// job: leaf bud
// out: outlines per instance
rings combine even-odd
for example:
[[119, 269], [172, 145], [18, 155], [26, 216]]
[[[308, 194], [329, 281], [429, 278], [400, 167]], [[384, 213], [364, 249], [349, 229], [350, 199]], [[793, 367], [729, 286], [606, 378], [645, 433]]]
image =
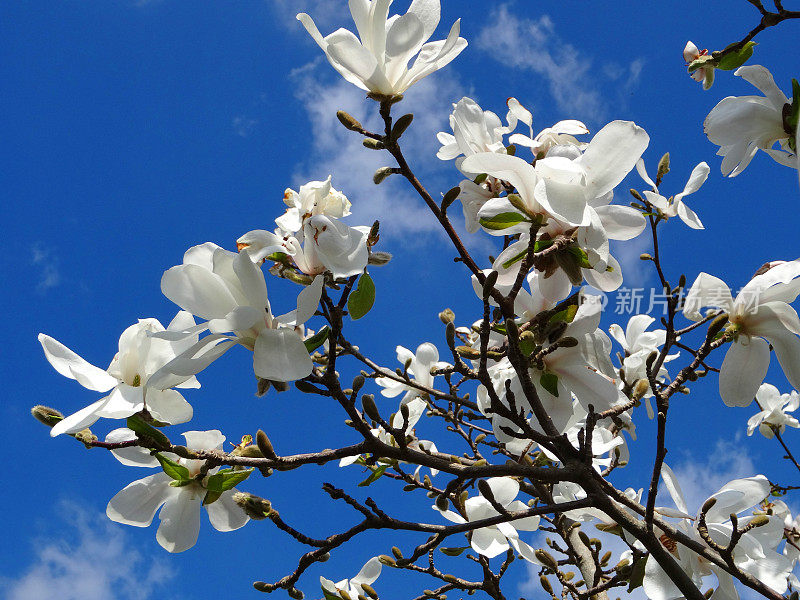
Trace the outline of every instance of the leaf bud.
[[494, 494], [490, 486], [486, 480], [481, 479], [477, 482], [477, 486], [480, 493], [483, 497], [491, 503], [495, 502]]
[[270, 501], [249, 493], [243, 492], [234, 492], [232, 499], [237, 505], [244, 510], [249, 517], [254, 520], [262, 520], [268, 517], [272, 511], [272, 507]]
[[485, 433], [482, 433], [477, 436], [476, 436], [475, 440], [474, 440], [476, 444], [481, 442], [487, 438], [485, 437], [487, 437]]
[[645, 363], [648, 371], [651, 371], [654, 363], [658, 356], [658, 352], [656, 351], [652, 351], [648, 356]]
[[602, 566], [606, 566], [612, 555], [612, 551], [608, 551], [601, 557], [600, 561], [600, 565]]
[[761, 527], [767, 525], [770, 520], [768, 516], [764, 515], [757, 515], [748, 523], [748, 527], [753, 528]]
[[403, 557], [401, 550], [398, 547], [394, 546], [391, 549], [391, 550], [394, 556], [398, 559], [402, 559]]
[[267, 435], [264, 431], [259, 429], [257, 433], [256, 438], [257, 445], [259, 449], [262, 453], [265, 458], [272, 459], [276, 459], [277, 457], [271, 442]]
[[382, 420], [380, 414], [374, 401], [374, 396], [371, 394], [366, 394], [362, 396], [362, 404], [365, 414], [371, 419], [378, 422]]
[[445, 310], [439, 313], [439, 318], [442, 322], [442, 323], [446, 325], [454, 322], [455, 318], [454, 310], [447, 308]]
[[552, 595], [553, 593], [553, 589], [549, 581], [545, 575], [541, 575], [540, 578], [540, 583], [545, 592]]
[[363, 130], [361, 123], [348, 113], [341, 110], [337, 112], [337, 117], [344, 127], [352, 131], [356, 131]]
[[45, 425], [52, 428], [53, 426], [64, 418], [63, 414], [57, 410], [41, 405], [36, 405], [31, 410], [31, 415]]
[[705, 503], [702, 505], [701, 509], [701, 513], [705, 514], [706, 513], [715, 505], [717, 501], [717, 497], [712, 497], [708, 499], [707, 499]]
[[303, 600], [304, 596], [304, 593], [300, 590], [296, 588], [290, 588], [287, 592], [287, 593], [290, 597], [291, 598], [295, 600]]
[[392, 567], [392, 568], [396, 567], [396, 561], [392, 558], [387, 555], [379, 555], [378, 559], [380, 563], [386, 566]]
[[460, 186], [457, 186], [452, 188], [445, 193], [442, 200], [441, 205], [441, 210], [446, 211], [453, 202], [457, 199], [461, 192]]
[[369, 254], [368, 260], [368, 264], [377, 266], [381, 266], [385, 265], [389, 263], [393, 257], [392, 253], [381, 251], [376, 251]]
[[414, 115], [410, 113], [402, 116], [397, 119], [391, 131], [391, 138], [396, 141], [402, 136], [414, 120]]
[[374, 600], [378, 600], [379, 597], [376, 591], [369, 584], [365, 583], [360, 583], [360, 585], [365, 592]]
[[93, 434], [89, 428], [87, 428], [72, 435], [77, 440], [83, 443], [87, 448], [91, 448], [92, 443], [98, 440], [97, 436]]
[[653, 260], [653, 258], [650, 254], [646, 253], [641, 253], [639, 259], [645, 261], [649, 261]]
[[455, 336], [456, 330], [453, 322], [451, 322], [446, 324], [446, 329], [445, 334], [448, 347], [453, 348], [455, 344]]
[[271, 585], [266, 582], [261, 581], [257, 581], [253, 583], [253, 588], [257, 591], [269, 593], [274, 590], [271, 589]]
[[665, 175], [669, 173], [670, 169], [670, 157], [669, 153], [665, 153], [660, 160], [658, 165], [657, 174], [657, 180], [661, 180]]
[[380, 150], [385, 149], [385, 145], [379, 140], [371, 138], [365, 138], [362, 143], [365, 148], [376, 150]]
[[637, 401], [643, 398], [647, 394], [650, 389], [650, 385], [647, 379], [642, 378], [637, 381], [633, 389], [632, 395], [632, 399]]
[[359, 374], [353, 379], [352, 386], [353, 393], [357, 393], [364, 386], [365, 382], [365, 377], [363, 374]]
[[454, 575], [450, 574], [445, 574], [442, 578], [443, 580], [448, 582], [451, 583], [458, 583], [458, 580]]
[[636, 190], [632, 188], [629, 191], [633, 197], [641, 202], [644, 202], [644, 200], [637, 190]]
[[373, 182], [376, 186], [380, 184], [391, 175], [395, 172], [393, 168], [386, 166], [387, 167], [382, 167], [376, 170], [373, 176]]
[[483, 300], [486, 301], [490, 296], [494, 286], [496, 283], [499, 276], [499, 271], [492, 270], [487, 276], [483, 284]]
[[545, 567], [549, 568], [554, 571], [558, 571], [558, 564], [554, 557], [550, 553], [543, 549], [537, 549], [535, 552], [535, 556]]
[[459, 346], [455, 349], [459, 355], [465, 358], [472, 359], [480, 359], [480, 351], [469, 346]]

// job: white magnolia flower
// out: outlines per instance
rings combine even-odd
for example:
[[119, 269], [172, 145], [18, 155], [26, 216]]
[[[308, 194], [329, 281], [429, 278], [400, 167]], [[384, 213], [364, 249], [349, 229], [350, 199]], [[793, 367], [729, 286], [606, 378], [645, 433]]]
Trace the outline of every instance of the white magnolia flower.
[[[368, 92], [390, 96], [404, 93], [411, 85], [448, 64], [467, 46], [467, 41], [459, 36], [460, 20], [454, 23], [446, 40], [426, 43], [439, 24], [441, 7], [439, 0], [414, 0], [406, 14], [402, 16], [387, 17], [392, 0], [350, 0], [349, 8], [360, 37], [342, 28], [326, 37], [322, 36], [311, 17], [304, 13], [297, 14], [297, 18], [324, 52], [329, 62], [347, 81]], [[417, 56], [410, 68], [408, 63]]]
[[[466, 158], [461, 168], [469, 172], [484, 173], [507, 182], [514, 186], [528, 214], [555, 218], [567, 225], [575, 226], [588, 225], [592, 222], [591, 207], [621, 182], [633, 168], [649, 143], [649, 137], [645, 131], [631, 122], [614, 121], [597, 133], [581, 155], [573, 160], [562, 156], [554, 156], [538, 160], [535, 167], [519, 157], [492, 153], [481, 153]], [[487, 201], [478, 215], [487, 217], [508, 212], [518, 212], [505, 197]], [[494, 232], [497, 236], [527, 231], [528, 225], [524, 222], [520, 225]]]
[[161, 289], [165, 296], [189, 312], [209, 321], [183, 332], [187, 334], [208, 330], [212, 333], [162, 367], [157, 377], [159, 387], [170, 387], [174, 379], [184, 374], [194, 374], [205, 368], [235, 344], [243, 345], [254, 352], [254, 371], [257, 376], [274, 381], [291, 381], [309, 375], [313, 366], [299, 331], [301, 325], [314, 315], [318, 306], [324, 280], [320, 277], [298, 294], [297, 309], [281, 316], [273, 316], [267, 296], [267, 290], [263, 272], [253, 261], [245, 249], [241, 253], [229, 252], [212, 243], [206, 243], [189, 249], [185, 254], [183, 264], [170, 269], [162, 276]]
[[[538, 564], [533, 548], [519, 538], [519, 531], [535, 531], [539, 528], [540, 516], [531, 516], [512, 521], [480, 528], [471, 532], [470, 544], [476, 552], [491, 559], [512, 547], [527, 560]], [[466, 518], [451, 510], [442, 510], [434, 504], [433, 508], [438, 511], [448, 520], [455, 523], [473, 522], [493, 517], [500, 514], [485, 497], [480, 495], [467, 499], [464, 503]], [[527, 510], [529, 507], [521, 501], [515, 499], [519, 491], [519, 482], [509, 477], [497, 477], [486, 480], [496, 502], [508, 512]]]
[[[407, 372], [418, 383], [429, 388], [433, 387], [434, 377], [430, 370], [446, 367], [447, 363], [440, 362], [438, 350], [433, 344], [427, 342], [420, 345], [414, 353], [402, 346], [397, 346], [396, 350], [398, 362], [407, 367]], [[381, 395], [391, 398], [405, 392], [404, 403], [422, 393], [415, 388], [387, 377], [376, 378], [376, 383], [382, 387]]]
[[[119, 339], [119, 350], [106, 371], [89, 363], [59, 342], [43, 333], [38, 336], [48, 362], [61, 374], [77, 381], [84, 387], [93, 391], [104, 392], [111, 390], [110, 394], [60, 421], [50, 430], [51, 436], [78, 432], [90, 426], [100, 418], [123, 419], [145, 409], [157, 420], [166, 423], [177, 424], [189, 421], [193, 413], [192, 408], [180, 393], [172, 389], [157, 389], [149, 386], [151, 376], [197, 341], [197, 334], [185, 336], [175, 342], [152, 337], [153, 333], [164, 331], [164, 327], [155, 319], [143, 319], [125, 330]], [[180, 311], [169, 325], [166, 331], [171, 332], [181, 331], [196, 325], [191, 313]], [[168, 387], [195, 388], [200, 386], [193, 373], [174, 378]]]
[[795, 389], [800, 388], [800, 323], [796, 311], [788, 304], [795, 300], [800, 290], [800, 259], [790, 262], [774, 263], [764, 272], [757, 275], [745, 285], [734, 300], [727, 285], [719, 279], [706, 273], [700, 274], [685, 297], [684, 314], [689, 320], [701, 320], [700, 308], [709, 307], [720, 308], [728, 314], [730, 323], [729, 331], [734, 337], [723, 362], [719, 376], [720, 395], [727, 406], [749, 406], [766, 375], [770, 360], [770, 344], [788, 380]]
[[326, 592], [336, 598], [340, 598], [340, 591], [345, 592], [349, 597], [354, 599], [361, 595], [369, 597], [369, 594], [363, 589], [362, 584], [371, 586], [377, 579], [381, 573], [382, 565], [377, 557], [374, 557], [365, 564], [356, 576], [350, 579], [345, 579], [335, 583], [321, 576], [320, 581], [323, 591]]
[[761, 434], [770, 439], [774, 437], [776, 429], [782, 435], [787, 427], [800, 428], [800, 422], [788, 414], [795, 411], [800, 405], [800, 396], [795, 390], [788, 394], [781, 394], [775, 386], [763, 383], [756, 393], [756, 400], [762, 410], [748, 420], [748, 436], [753, 434], [757, 427]]
[[295, 233], [301, 230], [306, 219], [313, 216], [324, 215], [333, 218], [341, 218], [350, 214], [351, 203], [343, 193], [334, 189], [331, 185], [331, 175], [324, 181], [313, 181], [301, 186], [299, 192], [288, 188], [284, 193], [284, 201], [288, 208], [285, 214], [275, 220], [279, 228], [286, 233]]
[[[188, 471], [188, 483], [176, 487], [171, 484], [177, 480], [163, 472], [132, 482], [113, 497], [108, 504], [106, 511], [108, 517], [115, 522], [141, 527], [148, 527], [159, 509], [160, 524], [156, 536], [158, 543], [169, 552], [182, 552], [194, 546], [198, 538], [200, 526], [200, 511], [208, 492], [209, 479], [219, 472], [218, 467], [209, 470], [203, 478], [198, 478], [205, 461], [185, 459], [165, 452], [165, 457]], [[232, 500], [236, 489], [232, 488], [223, 492], [211, 503], [208, 498], [205, 505], [212, 525], [218, 531], [232, 531], [245, 525], [250, 517]], [[191, 431], [184, 433], [188, 448], [195, 450], [207, 450], [220, 449], [226, 438], [217, 430], [205, 431]], [[128, 462], [123, 464], [156, 467], [160, 463], [150, 456], [151, 462]], [[126, 438], [125, 434], [121, 432], [118, 438]]]
[[[726, 97], [716, 105], [705, 119], [704, 130], [710, 141], [721, 147], [717, 154], [724, 157], [721, 166], [722, 174], [733, 178], [745, 169], [760, 148], [779, 163], [792, 168], [797, 168], [797, 154], [789, 149], [788, 141], [789, 135], [784, 129], [783, 116], [783, 107], [790, 102], [784, 93], [777, 87], [771, 74], [765, 67], [758, 65], [740, 67], [734, 72], [760, 90], [765, 96]], [[779, 149], [772, 148], [777, 141], [781, 145]]]
[[[449, 160], [456, 159], [456, 165], [458, 169], [464, 157], [483, 152], [506, 153], [502, 135], [508, 133], [508, 127], [504, 126], [498, 116], [490, 111], [483, 111], [475, 101], [465, 96], [458, 103], [453, 105], [454, 109], [449, 118], [449, 122], [453, 133], [439, 132], [436, 137], [442, 145], [436, 156], [441, 160]], [[469, 175], [474, 177], [478, 173]]]
[[669, 200], [660, 194], [655, 183], [646, 172], [643, 160], [639, 159], [636, 166], [637, 171], [643, 180], [652, 187], [652, 191], [645, 191], [644, 194], [647, 200], [667, 217], [679, 216], [684, 223], [694, 229], [705, 229], [699, 217], [683, 202], [683, 198], [699, 190], [708, 177], [710, 169], [707, 163], [702, 162], [695, 166], [683, 191], [677, 194]]
[[[709, 54], [707, 49], [700, 50], [690, 41], [688, 41], [683, 51], [683, 57], [688, 67], [697, 61], [709, 62], [714, 58]], [[705, 66], [701, 66], [690, 72], [690, 76], [696, 81], [703, 82], [703, 89], [708, 90], [713, 85], [714, 79], [714, 67], [712, 63]]]

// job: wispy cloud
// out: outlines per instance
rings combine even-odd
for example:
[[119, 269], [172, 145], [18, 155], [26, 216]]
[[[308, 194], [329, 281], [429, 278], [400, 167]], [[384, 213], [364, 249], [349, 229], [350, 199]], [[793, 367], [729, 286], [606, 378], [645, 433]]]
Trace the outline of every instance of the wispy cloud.
[[122, 529], [107, 522], [104, 518], [96, 517], [77, 505], [64, 503], [60, 508], [64, 518], [63, 522], [50, 523], [51, 528], [61, 528], [56, 537], [52, 535], [35, 541], [36, 558], [19, 576], [12, 578], [0, 577], [0, 594], [8, 600], [81, 600], [92, 598], [107, 600], [145, 600], [163, 596], [163, 587], [175, 576], [162, 563], [146, 559], [132, 547]]
[[[296, 186], [311, 180], [322, 180], [332, 173], [334, 187], [343, 191], [353, 203], [353, 216], [348, 218], [351, 223], [367, 225], [380, 218], [383, 232], [390, 234], [433, 232], [441, 229], [421, 201], [406, 182], [392, 176], [378, 187], [371, 181], [375, 170], [383, 166], [393, 166], [393, 159], [384, 152], [363, 148], [361, 136], [345, 129], [336, 117], [337, 110], [344, 110], [356, 118], [368, 129], [382, 132], [383, 125], [374, 102], [365, 100], [364, 92], [342, 80], [326, 83], [328, 64], [321, 58], [295, 70], [291, 76], [299, 100], [307, 112], [311, 127], [310, 154], [299, 166], [294, 179]], [[448, 129], [448, 118], [453, 103], [462, 97], [464, 89], [451, 73], [437, 73], [420, 82], [408, 91], [404, 100], [395, 106], [394, 114], [414, 113], [414, 122], [402, 139], [404, 152], [412, 166], [425, 181], [434, 197], [458, 183], [460, 177], [451, 163], [443, 163], [435, 157], [439, 145], [436, 139], [436, 132]]]
[[239, 136], [245, 138], [250, 135], [259, 123], [258, 119], [253, 119], [243, 115], [238, 115], [232, 121], [232, 125], [235, 133]]
[[38, 274], [37, 291], [43, 293], [52, 288], [58, 286], [61, 281], [60, 265], [60, 261], [56, 253], [50, 248], [41, 242], [37, 242], [31, 248], [31, 264], [39, 270]]
[[600, 121], [605, 120], [611, 111], [605, 90], [598, 89], [602, 84], [613, 83], [619, 88], [616, 95], [630, 92], [638, 81], [643, 65], [640, 58], [625, 66], [610, 63], [597, 67], [592, 58], [584, 53], [560, 36], [552, 19], [547, 14], [534, 19], [512, 14], [512, 3], [507, 3], [499, 6], [487, 19], [488, 24], [480, 33], [475, 44], [498, 61], [514, 69], [532, 71], [547, 82], [549, 92], [560, 111], [567, 113], [570, 118]]

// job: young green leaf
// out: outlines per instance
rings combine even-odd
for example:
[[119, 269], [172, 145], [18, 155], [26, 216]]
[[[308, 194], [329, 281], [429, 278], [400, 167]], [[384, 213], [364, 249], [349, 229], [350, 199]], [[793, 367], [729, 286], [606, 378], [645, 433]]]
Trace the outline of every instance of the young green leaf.
[[152, 439], [157, 444], [161, 446], [170, 446], [171, 442], [166, 435], [161, 432], [147, 423], [137, 415], [133, 415], [127, 418], [127, 427], [136, 433], [141, 437]]
[[381, 465], [373, 470], [369, 477], [357, 485], [360, 487], [364, 487], [368, 486], [379, 479], [381, 477], [388, 467], [388, 465]]
[[321, 346], [327, 339], [329, 335], [330, 331], [329, 327], [325, 326], [313, 336], [303, 341], [308, 352], [310, 353], [314, 351]]
[[555, 374], [547, 372], [543, 372], [540, 378], [540, 384], [542, 387], [544, 389], [552, 395], [558, 398], [558, 378]]
[[162, 468], [165, 473], [174, 480], [179, 481], [190, 481], [192, 478], [187, 468], [168, 458], [158, 453], [154, 455], [161, 465]]
[[745, 64], [750, 57], [752, 56], [754, 47], [756, 43], [752, 41], [748, 41], [740, 50], [724, 55], [717, 63], [716, 68], [727, 71], [736, 69]]
[[516, 225], [522, 222], [527, 221], [526, 217], [521, 214], [514, 212], [507, 212], [505, 213], [500, 213], [491, 217], [482, 218], [478, 219], [480, 223], [484, 228], [492, 230], [502, 230]]
[[358, 320], [367, 314], [373, 306], [375, 298], [375, 289], [374, 282], [366, 271], [359, 279], [357, 289], [353, 291], [348, 299], [348, 309], [351, 319]]

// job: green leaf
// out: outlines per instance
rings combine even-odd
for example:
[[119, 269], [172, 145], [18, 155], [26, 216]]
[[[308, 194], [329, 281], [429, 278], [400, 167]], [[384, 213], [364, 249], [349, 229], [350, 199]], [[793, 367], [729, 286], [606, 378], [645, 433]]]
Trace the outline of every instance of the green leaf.
[[[527, 253], [527, 248], [506, 261], [502, 264], [503, 268], [508, 269], [510, 266], [523, 259]], [[544, 240], [537, 240], [534, 245], [534, 252], [539, 252], [553, 244], [553, 240], [546, 239]]]
[[325, 600], [342, 600], [342, 597], [338, 595], [335, 595], [328, 591], [324, 588], [322, 588]]
[[520, 351], [526, 356], [530, 356], [536, 348], [536, 342], [532, 339], [520, 339], [519, 344]]
[[636, 561], [633, 566], [630, 578], [628, 591], [629, 593], [635, 589], [642, 586], [645, 573], [645, 566], [648, 556], [643, 556]]
[[591, 269], [593, 265], [589, 264], [588, 255], [584, 250], [577, 246], [572, 245], [568, 247], [567, 251], [575, 257], [577, 262], [580, 267], [585, 268]]
[[375, 468], [370, 475], [365, 480], [358, 484], [359, 487], [364, 487], [368, 486], [380, 478], [387, 469], [389, 465], [382, 465], [382, 466]]
[[553, 324], [561, 322], [571, 323], [575, 316], [577, 312], [578, 307], [576, 304], [572, 304], [563, 310], [558, 312], [551, 316], [549, 320], [549, 324]]
[[137, 415], [133, 415], [127, 418], [127, 427], [133, 431], [139, 436], [153, 440], [157, 444], [163, 446], [171, 446], [171, 441], [164, 434], [147, 423], [143, 419]]
[[330, 333], [330, 329], [327, 325], [313, 336], [303, 341], [308, 352], [310, 353], [314, 351], [321, 346], [327, 339]]
[[368, 313], [374, 304], [375, 296], [375, 289], [374, 282], [366, 271], [359, 279], [357, 289], [353, 291], [348, 299], [348, 309], [351, 319], [356, 320], [360, 319]]
[[748, 59], [752, 56], [754, 47], [756, 43], [752, 41], [748, 41], [740, 50], [727, 54], [718, 61], [716, 68], [727, 71], [736, 69], [746, 63]]
[[231, 489], [248, 478], [254, 469], [250, 469], [239, 471], [235, 471], [232, 469], [224, 469], [209, 477], [206, 484], [206, 488], [210, 491], [218, 492], [222, 493]]
[[163, 456], [159, 453], [155, 453], [154, 455], [161, 465], [162, 468], [165, 473], [174, 480], [179, 481], [191, 481], [192, 478], [187, 468], [170, 459]]
[[528, 222], [529, 220], [524, 216], [515, 212], [507, 212], [505, 213], [500, 213], [491, 217], [485, 218], [480, 218], [479, 221], [484, 228], [492, 230], [502, 230], [516, 225], [522, 222]]
[[221, 497], [222, 492], [208, 490], [203, 500], [202, 505], [209, 505], [213, 503]]
[[475, 177], [474, 182], [475, 183], [479, 185], [486, 181], [488, 175], [484, 173]]
[[544, 389], [552, 395], [558, 398], [558, 378], [555, 374], [547, 372], [543, 372], [540, 378], [540, 384], [542, 387]]
[[287, 254], [283, 252], [274, 252], [266, 257], [265, 260], [282, 263], [286, 262], [288, 258]]
[[470, 547], [439, 547], [441, 552], [448, 556], [457, 556], [461, 555], [461, 554]]

